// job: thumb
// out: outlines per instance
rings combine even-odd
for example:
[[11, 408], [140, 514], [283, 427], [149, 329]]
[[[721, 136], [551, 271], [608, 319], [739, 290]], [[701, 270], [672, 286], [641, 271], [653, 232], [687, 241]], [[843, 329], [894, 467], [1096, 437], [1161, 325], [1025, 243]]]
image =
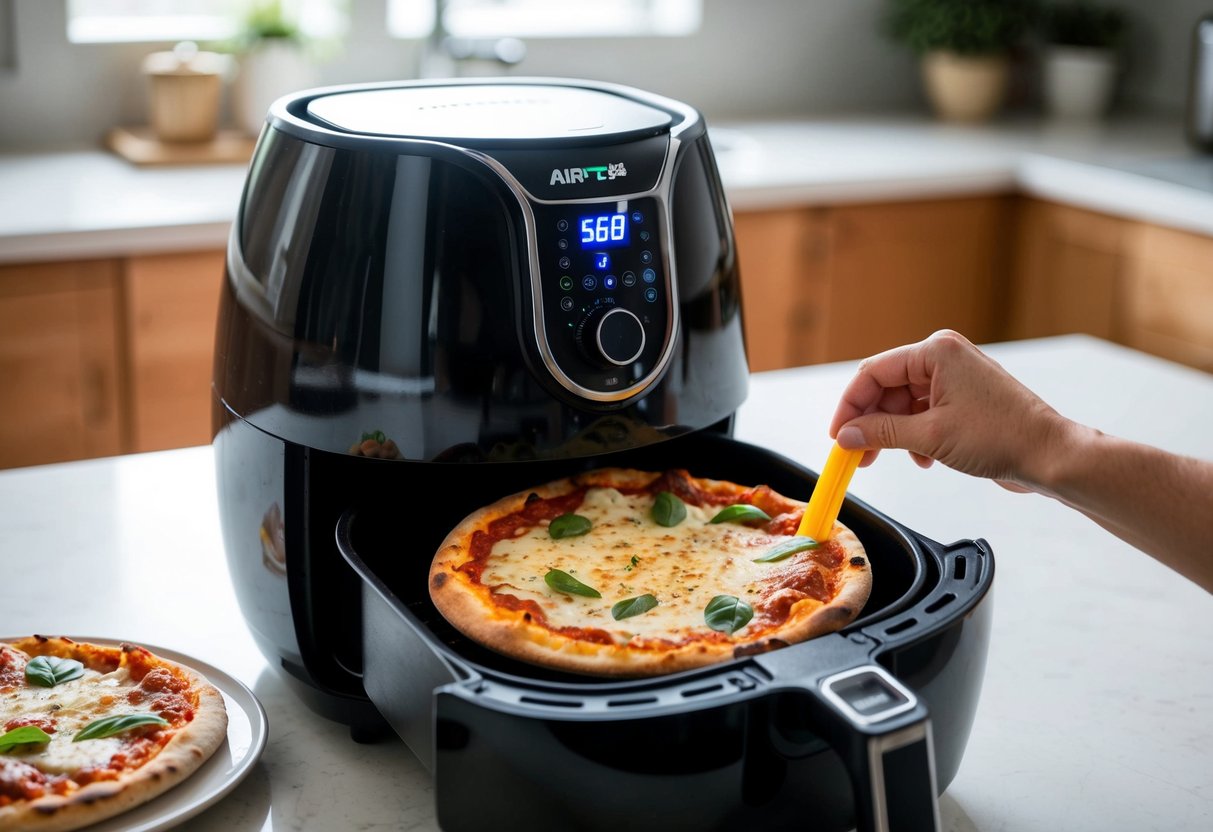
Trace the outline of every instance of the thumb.
[[926, 447], [925, 438], [921, 429], [923, 419], [919, 415], [879, 413], [873, 413], [858, 417], [845, 424], [838, 432], [836, 439], [841, 447], [848, 450], [873, 449], [902, 449], [928, 456], [934, 456], [934, 449]]

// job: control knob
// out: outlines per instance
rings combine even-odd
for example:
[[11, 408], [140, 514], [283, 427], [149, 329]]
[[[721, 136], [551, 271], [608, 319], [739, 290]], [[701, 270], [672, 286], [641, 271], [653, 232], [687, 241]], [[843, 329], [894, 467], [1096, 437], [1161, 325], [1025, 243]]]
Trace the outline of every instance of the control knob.
[[579, 324], [576, 331], [576, 339], [583, 352], [590, 361], [606, 368], [613, 366], [627, 366], [639, 358], [645, 346], [646, 336], [643, 325], [633, 312], [618, 306], [604, 306], [591, 311]]

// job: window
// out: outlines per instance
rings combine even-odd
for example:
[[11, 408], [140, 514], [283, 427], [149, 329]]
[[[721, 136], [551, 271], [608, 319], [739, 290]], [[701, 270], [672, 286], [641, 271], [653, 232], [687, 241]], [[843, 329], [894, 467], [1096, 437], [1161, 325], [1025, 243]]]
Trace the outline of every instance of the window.
[[[443, 24], [446, 31], [454, 36], [470, 38], [512, 37], [542, 37], [677, 36], [689, 34], [699, 29], [703, 0], [446, 0]], [[435, 17], [435, 0], [388, 0], [388, 31], [397, 37], [408, 38], [424, 37], [431, 31]]]
[[[235, 36], [240, 31], [242, 23], [254, 8], [275, 5], [273, 0], [137, 0], [68, 0], [68, 40], [75, 43], [134, 41], [221, 40]], [[347, 26], [347, 0], [276, 0], [286, 18], [297, 24], [305, 35], [322, 38], [335, 37], [345, 33]]]
[[351, 5], [375, 7], [386, 16], [388, 35], [400, 38], [424, 38], [433, 31], [438, 5], [444, 6], [443, 22], [447, 33], [464, 38], [547, 37], [678, 36], [697, 31], [702, 15], [702, 0], [68, 0], [68, 39], [75, 43], [138, 41], [158, 42], [223, 40], [235, 36], [251, 9], [279, 4], [286, 18], [296, 23], [306, 35], [318, 38], [336, 38], [346, 34]]

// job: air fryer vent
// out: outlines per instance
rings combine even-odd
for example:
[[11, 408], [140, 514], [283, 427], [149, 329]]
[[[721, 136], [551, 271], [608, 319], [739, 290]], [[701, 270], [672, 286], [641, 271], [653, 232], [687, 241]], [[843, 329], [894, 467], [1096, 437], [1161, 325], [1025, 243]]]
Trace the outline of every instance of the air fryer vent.
[[890, 627], [885, 630], [885, 636], [891, 636], [906, 631], [916, 626], [918, 622], [916, 618], [908, 618]]
[[526, 695], [519, 696], [519, 701], [525, 703], [543, 706], [577, 709], [583, 707], [583, 702], [577, 700], [561, 699], [542, 697], [537, 697]]
[[956, 599], [956, 595], [950, 592], [945, 594], [925, 608], [925, 613], [932, 614], [942, 609], [951, 603]]

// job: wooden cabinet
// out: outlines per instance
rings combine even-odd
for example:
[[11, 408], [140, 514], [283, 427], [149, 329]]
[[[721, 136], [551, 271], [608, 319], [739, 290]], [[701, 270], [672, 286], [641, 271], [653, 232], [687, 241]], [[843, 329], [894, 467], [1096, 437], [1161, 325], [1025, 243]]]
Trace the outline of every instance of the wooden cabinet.
[[211, 442], [211, 389], [213, 344], [224, 269], [223, 251], [137, 257], [125, 261], [124, 296], [127, 327], [130, 389], [131, 445], [132, 451], [149, 451]]
[[[1016, 195], [742, 212], [735, 217], [749, 361], [754, 371], [861, 357], [921, 338], [940, 328], [955, 328], [977, 342], [1085, 332], [1213, 372], [1213, 239]], [[199, 444], [210, 442], [212, 350], [223, 271], [222, 250], [101, 260], [0, 266], [0, 468]]]
[[1006, 335], [1012, 338], [1039, 337], [1070, 333], [1084, 333], [1115, 341], [1123, 340], [1126, 259], [1132, 249], [1138, 223], [1072, 207], [1030, 199], [1022, 199], [1016, 231], [1016, 252], [1011, 306]]
[[117, 454], [125, 449], [126, 440], [122, 401], [124, 389], [121, 354], [120, 273], [114, 261], [82, 261], [66, 263], [0, 266], [0, 467], [13, 467]]
[[1213, 238], [1032, 199], [1023, 199], [1018, 227], [1012, 315], [1007, 334], [1016, 339], [1078, 332], [1086, 333], [1213, 372]]
[[1133, 236], [1133, 249], [1126, 270], [1122, 340], [1126, 345], [1213, 373], [1213, 238], [1153, 225], [1142, 225]]
[[738, 214], [735, 223], [740, 261], [748, 352], [752, 371], [862, 357], [896, 345], [920, 339], [941, 328], [953, 328], [980, 342], [997, 338], [1006, 301], [1013, 198], [996, 196], [845, 206]]
[[212, 354], [219, 298], [223, 279], [223, 252], [215, 251], [107, 260], [5, 265], [0, 270], [0, 468], [202, 444], [210, 442]]

